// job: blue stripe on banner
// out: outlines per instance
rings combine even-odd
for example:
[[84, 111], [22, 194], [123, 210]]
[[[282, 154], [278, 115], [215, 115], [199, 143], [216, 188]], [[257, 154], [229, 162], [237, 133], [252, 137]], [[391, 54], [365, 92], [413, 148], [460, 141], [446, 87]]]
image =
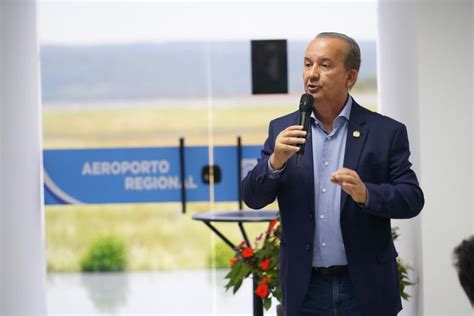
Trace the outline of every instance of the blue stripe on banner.
[[[122, 148], [102, 149], [44, 150], [45, 188], [45, 204], [72, 204], [85, 203], [89, 204], [114, 203], [180, 202], [181, 183], [179, 175], [179, 147], [162, 147], [158, 148]], [[203, 182], [203, 168], [209, 164], [208, 153], [208, 147], [204, 146], [185, 147], [185, 163], [187, 196], [188, 202], [209, 201], [209, 185]], [[221, 181], [215, 184], [215, 201], [237, 201], [237, 150], [235, 146], [215, 146], [214, 151], [214, 163], [221, 169]], [[244, 176], [255, 163], [260, 151], [260, 146], [243, 146], [242, 175]]]

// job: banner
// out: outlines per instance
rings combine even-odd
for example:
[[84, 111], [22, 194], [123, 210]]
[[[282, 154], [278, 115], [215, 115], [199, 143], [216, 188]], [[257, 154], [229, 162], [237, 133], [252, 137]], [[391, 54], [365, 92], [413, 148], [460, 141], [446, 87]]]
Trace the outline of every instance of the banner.
[[[123, 148], [101, 149], [53, 150], [44, 150], [45, 205], [61, 204], [137, 203], [164, 202], [181, 202], [181, 188], [179, 147], [160, 147], [158, 148]], [[210, 197], [209, 172], [209, 148], [205, 146], [184, 147], [185, 177], [186, 196], [188, 202], [209, 201]], [[214, 185], [215, 201], [238, 201], [238, 186], [237, 146], [217, 146], [213, 148], [215, 185]], [[261, 146], [242, 146], [242, 156], [241, 165], [243, 178], [256, 163], [261, 150]]]

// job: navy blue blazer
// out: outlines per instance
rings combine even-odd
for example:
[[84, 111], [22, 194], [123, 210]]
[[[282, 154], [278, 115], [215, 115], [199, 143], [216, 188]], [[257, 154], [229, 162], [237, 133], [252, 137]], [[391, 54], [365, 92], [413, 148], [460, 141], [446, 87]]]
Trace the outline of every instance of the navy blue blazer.
[[[357, 298], [362, 305], [363, 315], [372, 316], [388, 316], [395, 315], [402, 309], [396, 260], [397, 254], [391, 236], [391, 218], [412, 218], [419, 214], [424, 204], [424, 196], [409, 162], [410, 153], [406, 127], [397, 121], [363, 108], [354, 101], [351, 112], [347, 134], [344, 167], [357, 171], [369, 191], [369, 204], [367, 208], [361, 208], [343, 190], [341, 196], [341, 209], [340, 222], [350, 275]], [[277, 199], [280, 211], [282, 229], [280, 251], [280, 274], [285, 316], [296, 316], [303, 301], [310, 278], [312, 266], [315, 227], [314, 178], [311, 133], [308, 138], [301, 168], [296, 170], [296, 155], [291, 157], [279, 178], [275, 179], [269, 178], [267, 166], [268, 160], [274, 149], [275, 140], [280, 131], [291, 125], [297, 125], [299, 118], [298, 111], [271, 121], [269, 128], [269, 134], [257, 164], [242, 181], [243, 199], [248, 206], [255, 209], [262, 208]], [[360, 137], [354, 137], [353, 131], [360, 131]]]

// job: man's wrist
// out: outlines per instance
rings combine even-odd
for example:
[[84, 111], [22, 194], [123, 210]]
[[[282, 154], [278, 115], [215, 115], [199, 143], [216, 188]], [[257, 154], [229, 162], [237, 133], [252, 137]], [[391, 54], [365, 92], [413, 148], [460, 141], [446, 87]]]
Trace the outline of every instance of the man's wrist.
[[270, 157], [269, 161], [270, 165], [271, 168], [276, 171], [282, 169], [284, 167], [285, 163], [279, 164], [277, 161], [276, 163], [274, 155], [273, 153]]
[[363, 208], [364, 208], [368, 207], [369, 201], [369, 195], [367, 187], [365, 187], [365, 193], [366, 191], [365, 197], [365, 201], [363, 202], [356, 202], [357, 205]]
[[277, 170], [274, 170], [270, 163], [270, 158], [267, 162], [268, 173], [268, 177], [272, 179], [276, 179], [279, 178], [280, 174], [284, 171], [285, 167], [285, 164], [281, 169]]

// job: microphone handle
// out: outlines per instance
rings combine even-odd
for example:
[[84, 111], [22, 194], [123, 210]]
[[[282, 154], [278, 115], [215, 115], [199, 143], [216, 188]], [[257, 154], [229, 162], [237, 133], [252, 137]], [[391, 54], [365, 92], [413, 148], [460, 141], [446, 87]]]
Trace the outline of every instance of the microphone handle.
[[[307, 132], [308, 132], [310, 125], [310, 118], [311, 112], [306, 112], [302, 111], [301, 113], [300, 111], [300, 119], [299, 124], [303, 126], [303, 130]], [[297, 157], [296, 168], [300, 168], [301, 164], [301, 160], [304, 153], [305, 148], [305, 144], [301, 144], [299, 145], [300, 149], [297, 153]], [[307, 135], [303, 138], [307, 139]]]
[[298, 151], [297, 155], [296, 160], [297, 158], [296, 164], [296, 168], [300, 168], [301, 166], [301, 160], [302, 156]]

